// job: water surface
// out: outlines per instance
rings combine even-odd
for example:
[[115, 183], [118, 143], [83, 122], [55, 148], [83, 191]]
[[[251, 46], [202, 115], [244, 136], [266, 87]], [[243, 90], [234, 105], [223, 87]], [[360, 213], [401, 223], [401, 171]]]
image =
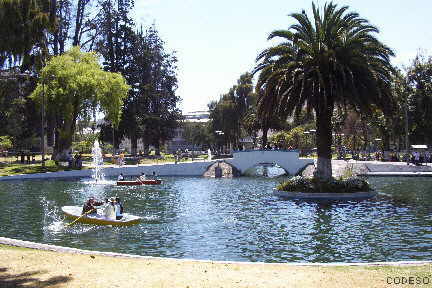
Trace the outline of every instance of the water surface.
[[[353, 262], [419, 260], [432, 260], [432, 178], [371, 178], [370, 183], [379, 193], [375, 199], [360, 201], [320, 203], [282, 200], [272, 195], [272, 191], [279, 179], [245, 177], [230, 179], [210, 179], [198, 177], [165, 177], [163, 185], [156, 186], [118, 187], [109, 181], [102, 185], [95, 185], [89, 180], [43, 180], [0, 182], [0, 236], [83, 249], [165, 257], [220, 260], [278, 262]], [[87, 197], [94, 196], [101, 199], [117, 195], [124, 199], [126, 212], [144, 217], [142, 224], [129, 227], [98, 226], [79, 224], [67, 227], [60, 208], [66, 205], [82, 205]]]

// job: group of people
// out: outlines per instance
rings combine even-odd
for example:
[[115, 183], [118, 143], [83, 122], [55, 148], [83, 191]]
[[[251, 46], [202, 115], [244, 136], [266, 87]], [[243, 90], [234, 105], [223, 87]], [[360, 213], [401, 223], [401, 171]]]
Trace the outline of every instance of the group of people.
[[411, 154], [409, 163], [410, 162], [416, 165], [420, 165], [423, 163], [431, 163], [431, 154], [429, 151], [421, 152], [417, 151], [413, 151]]
[[103, 208], [103, 216], [109, 220], [121, 220], [123, 217], [124, 208], [119, 197], [105, 198], [105, 202], [97, 201], [94, 197], [90, 197], [85, 203], [82, 210], [82, 214], [93, 215], [97, 214], [97, 207], [105, 205]]
[[82, 169], [82, 155], [80, 151], [80, 153], [76, 153], [74, 157], [71, 152], [69, 152], [67, 160], [68, 162], [68, 168], [75, 168]]

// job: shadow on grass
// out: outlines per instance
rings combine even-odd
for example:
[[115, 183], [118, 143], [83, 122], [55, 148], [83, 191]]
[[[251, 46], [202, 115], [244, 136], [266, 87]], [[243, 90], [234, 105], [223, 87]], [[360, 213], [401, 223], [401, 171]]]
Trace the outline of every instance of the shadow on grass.
[[18, 287], [16, 288], [23, 287], [40, 287], [38, 288], [47, 287], [53, 287], [59, 284], [68, 282], [72, 280], [72, 277], [64, 276], [55, 276], [43, 281], [38, 278], [38, 274], [39, 275], [46, 273], [46, 271], [31, 271], [18, 274], [11, 274], [7, 273], [7, 268], [0, 267], [0, 287], [7, 288]]

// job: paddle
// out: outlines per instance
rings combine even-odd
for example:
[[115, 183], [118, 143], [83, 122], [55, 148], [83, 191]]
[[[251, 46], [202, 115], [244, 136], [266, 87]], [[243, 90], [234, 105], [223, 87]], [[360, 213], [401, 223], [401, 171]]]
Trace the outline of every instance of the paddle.
[[95, 210], [96, 210], [96, 208], [92, 208], [92, 209], [84, 213], [72, 222], [65, 225], [65, 227], [67, 227], [73, 225], [75, 223], [84, 216]]

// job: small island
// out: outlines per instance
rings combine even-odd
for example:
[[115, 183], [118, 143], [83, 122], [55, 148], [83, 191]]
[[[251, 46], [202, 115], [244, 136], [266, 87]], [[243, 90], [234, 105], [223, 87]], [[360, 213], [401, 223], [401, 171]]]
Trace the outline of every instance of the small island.
[[321, 200], [347, 200], [366, 199], [374, 197], [376, 193], [365, 179], [357, 176], [353, 176], [346, 178], [340, 178], [338, 179], [332, 178], [324, 180], [314, 177], [295, 176], [286, 181], [281, 183], [274, 189], [273, 194], [282, 198], [289, 199]]

